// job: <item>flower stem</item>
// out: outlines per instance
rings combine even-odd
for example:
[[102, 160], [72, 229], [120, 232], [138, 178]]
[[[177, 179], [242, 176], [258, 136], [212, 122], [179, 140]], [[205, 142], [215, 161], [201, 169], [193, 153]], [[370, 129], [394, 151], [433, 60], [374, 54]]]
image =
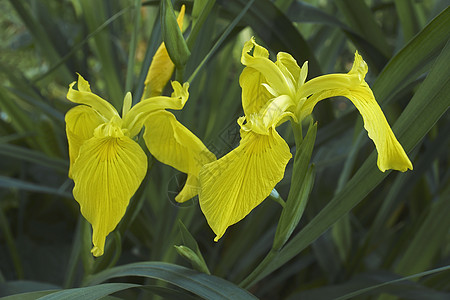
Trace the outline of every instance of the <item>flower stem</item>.
[[246, 289], [250, 288], [253, 284], [258, 278], [261, 273], [266, 269], [266, 267], [270, 265], [273, 260], [277, 256], [278, 252], [277, 250], [271, 249], [270, 251], [259, 265], [254, 269], [252, 273], [251, 273], [238, 285], [242, 288]]
[[182, 85], [184, 82], [184, 76], [185, 66], [181, 67], [176, 67], [176, 69], [175, 80], [181, 83]]

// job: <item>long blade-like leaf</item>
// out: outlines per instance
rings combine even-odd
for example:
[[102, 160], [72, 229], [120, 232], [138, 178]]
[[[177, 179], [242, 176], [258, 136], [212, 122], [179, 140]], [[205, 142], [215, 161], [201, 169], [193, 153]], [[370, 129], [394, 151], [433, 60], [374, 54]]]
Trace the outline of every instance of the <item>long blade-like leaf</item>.
[[230, 282], [220, 278], [202, 273], [197, 272], [181, 266], [160, 262], [142, 262], [130, 264], [109, 269], [95, 275], [89, 280], [89, 284], [96, 284], [112, 278], [127, 276], [138, 276], [157, 279], [165, 281], [191, 292], [206, 299], [257, 299], [247, 291], [238, 287]]

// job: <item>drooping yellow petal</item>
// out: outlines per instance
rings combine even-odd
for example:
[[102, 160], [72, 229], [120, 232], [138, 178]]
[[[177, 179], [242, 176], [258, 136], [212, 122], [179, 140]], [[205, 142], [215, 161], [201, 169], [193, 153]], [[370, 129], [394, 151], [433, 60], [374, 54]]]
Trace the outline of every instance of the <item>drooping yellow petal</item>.
[[97, 95], [91, 92], [88, 82], [78, 73], [78, 91], [73, 88], [76, 82], [72, 82], [69, 86], [69, 89], [67, 95], [67, 99], [75, 103], [87, 105], [98, 112], [102, 116], [106, 119], [109, 119], [118, 114], [115, 108], [108, 102]]
[[297, 93], [300, 98], [304, 98], [316, 93], [328, 90], [339, 89], [348, 89], [352, 87], [357, 87], [363, 83], [366, 74], [368, 70], [367, 65], [360, 55], [356, 51], [355, 56], [354, 63], [351, 70], [346, 74], [329, 74], [316, 77], [308, 81], [300, 87]]
[[186, 201], [191, 199], [197, 195], [198, 195], [200, 189], [200, 185], [198, 177], [198, 175], [188, 174], [187, 179], [183, 188], [178, 194], [175, 198], [176, 202], [182, 203]]
[[[295, 86], [291, 79], [286, 77], [277, 65], [268, 58], [269, 56], [268, 51], [264, 48], [256, 43], [252, 36], [251, 40], [247, 41], [244, 45], [241, 57], [241, 63], [247, 66], [255, 69], [263, 74], [269, 86], [277, 93], [274, 97], [282, 94], [287, 95], [293, 95], [295, 92]], [[249, 54], [253, 49], [253, 55]]]
[[184, 83], [182, 87], [178, 81], [171, 82], [174, 91], [171, 96], [172, 97], [162, 96], [154, 97], [141, 101], [131, 108], [131, 109], [124, 117], [123, 122], [123, 126], [129, 130], [129, 135], [132, 137], [137, 135], [141, 129], [148, 116], [152, 113], [160, 110], [169, 109], [179, 110], [183, 108], [189, 96], [188, 90], [189, 86], [189, 83]]
[[196, 194], [191, 195], [195, 189], [197, 182], [194, 177], [197, 177], [201, 167], [206, 164], [216, 159], [213, 153], [210, 152], [200, 139], [180, 123], [176, 119], [172, 113], [165, 111], [159, 111], [150, 115], [145, 122], [144, 140], [149, 150], [155, 158], [163, 163], [171, 166], [180, 171], [194, 176], [186, 183], [193, 187], [188, 192], [188, 187], [181, 197], [177, 196], [176, 200], [181, 202], [191, 199], [187, 195], [195, 196]]
[[80, 105], [71, 109], [67, 112], [65, 116], [66, 128], [66, 132], [68, 141], [70, 165], [69, 170], [69, 177], [72, 178], [72, 168], [73, 164], [77, 158], [79, 153], [79, 149], [84, 142], [92, 137], [94, 133], [95, 128], [105, 122], [102, 118], [96, 111], [89, 107], [84, 105]]
[[72, 174], [75, 185], [73, 192], [75, 200], [80, 204], [81, 212], [92, 226], [93, 230], [93, 247], [92, 252], [95, 257], [103, 254], [106, 236], [115, 228], [123, 216], [131, 198], [139, 186], [147, 171], [147, 159], [145, 154], [138, 144], [126, 136], [118, 138], [108, 137], [94, 137], [88, 140], [81, 146], [78, 158], [73, 165]]
[[216, 235], [215, 241], [219, 240], [223, 235], [228, 227], [238, 222], [247, 215], [269, 195], [277, 183], [283, 178], [285, 168], [291, 156], [288, 145], [272, 127], [269, 135], [260, 135], [251, 131], [247, 132], [241, 131], [241, 142], [238, 147], [220, 159], [206, 165], [201, 169], [199, 178], [201, 187], [199, 195], [200, 206], [210, 226]]
[[[398, 170], [403, 172], [409, 169], [413, 170], [413, 166], [401, 145], [400, 145], [391, 129], [368, 84], [364, 81], [364, 77], [367, 71], [367, 66], [360, 56], [356, 52], [355, 57], [355, 62], [351, 71], [347, 74], [336, 74], [321, 76], [307, 82], [304, 86], [309, 85], [305, 90], [312, 94], [302, 106], [298, 110], [298, 115], [300, 120], [312, 113], [314, 106], [320, 101], [327, 98], [337, 96], [344, 96], [351, 100], [363, 117], [364, 126], [375, 145], [378, 153], [378, 159], [377, 164], [379, 169], [383, 172], [388, 169]], [[309, 83], [314, 80], [313, 84]]]
[[[171, 60], [168, 53], [164, 41], [157, 50], [153, 58], [146, 77], [145, 84], [144, 92], [142, 98], [144, 100], [148, 98], [158, 96], [162, 94], [163, 89], [167, 83], [170, 79], [174, 71], [175, 66]], [[180, 12], [177, 18], [178, 26], [182, 29], [185, 11], [185, 5], [182, 5]]]

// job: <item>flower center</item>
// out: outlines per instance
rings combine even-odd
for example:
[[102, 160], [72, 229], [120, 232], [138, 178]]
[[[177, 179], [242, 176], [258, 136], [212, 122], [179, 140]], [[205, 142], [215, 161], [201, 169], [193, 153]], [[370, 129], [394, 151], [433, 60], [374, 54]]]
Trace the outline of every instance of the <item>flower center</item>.
[[122, 120], [119, 116], [115, 115], [106, 123], [104, 123], [100, 125], [96, 128], [94, 132], [94, 136], [99, 137], [110, 137], [119, 138], [124, 136], [128, 134], [128, 130], [123, 128], [122, 127]]

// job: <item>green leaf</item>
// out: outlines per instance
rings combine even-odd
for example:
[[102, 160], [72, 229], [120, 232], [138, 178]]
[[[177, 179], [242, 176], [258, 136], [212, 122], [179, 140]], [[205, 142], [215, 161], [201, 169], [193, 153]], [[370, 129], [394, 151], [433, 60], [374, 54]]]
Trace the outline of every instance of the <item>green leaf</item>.
[[433, 266], [433, 263], [436, 256], [441, 251], [446, 242], [446, 236], [450, 227], [450, 219], [447, 214], [450, 210], [450, 203], [448, 195], [442, 195], [436, 202], [432, 203], [429, 212], [427, 212], [425, 220], [420, 227], [415, 233], [411, 241], [404, 250], [396, 267], [395, 268], [395, 272], [402, 275], [414, 274], [425, 270]]
[[[349, 26], [342, 22], [336, 17], [325, 12], [325, 11], [305, 2], [300, 1], [296, 1], [291, 4], [285, 15], [293, 22], [322, 24], [328, 26], [331, 28], [339, 28], [353, 43], [358, 50], [369, 64], [371, 69], [374, 68], [379, 71], [387, 62], [387, 57], [376, 47], [362, 35], [361, 35]], [[333, 47], [325, 47], [329, 49]], [[333, 62], [335, 62], [334, 58]]]
[[[282, 249], [269, 267], [256, 278], [250, 280], [253, 284], [276, 269], [280, 267], [299, 253], [309, 245], [342, 216], [347, 213], [356, 205], [385, 178], [391, 172], [381, 173], [376, 166], [376, 153], [373, 152], [353, 177], [345, 186], [319, 213], [316, 217], [312, 220]], [[448, 96], [450, 92], [448, 61], [450, 61], [450, 46], [448, 42], [434, 64], [429, 74], [395, 124], [393, 130], [406, 151], [410, 152], [435, 124], [448, 108]]]
[[[194, 252], [194, 261], [191, 260], [191, 262], [195, 262], [195, 266], [193, 265], [194, 268], [199, 271], [203, 272], [207, 274], [211, 274], [207, 266], [202, 254], [200, 250], [197, 242], [195, 239], [188, 230], [181, 220], [179, 220], [179, 226], [182, 238], [182, 240], [185, 246], [190, 250]], [[177, 250], [178, 250], [177, 246], [175, 246]], [[183, 253], [178, 252], [181, 254]]]
[[[30, 293], [35, 292], [42, 291], [46, 291], [43, 293], [50, 293], [50, 290], [55, 290], [55, 291], [60, 289], [60, 287], [52, 284], [42, 282], [23, 280], [19, 280], [17, 281], [9, 281], [4, 283], [0, 283], [0, 297], [11, 296], [18, 294]], [[10, 297], [6, 297], [7, 300]], [[24, 299], [28, 299], [25, 296]], [[29, 298], [32, 299], [37, 299], [35, 298]], [[5, 299], [4, 297], [0, 299]]]
[[[248, 24], [270, 49], [275, 52], [284, 51], [290, 53], [300, 64], [305, 61], [308, 61], [308, 70], [310, 76], [316, 76], [321, 74], [320, 67], [315, 57], [308, 44], [291, 22], [271, 1], [265, 0], [257, 0], [250, 8], [243, 20]], [[222, 3], [225, 9], [236, 15], [240, 13], [247, 3], [245, 0], [229, 0]]]
[[116, 292], [135, 287], [139, 287], [142, 286], [137, 284], [121, 283], [107, 283], [93, 286], [63, 290], [41, 297], [39, 300], [58, 300], [62, 299], [69, 300], [73, 299], [74, 300], [78, 299], [91, 300], [96, 300]]
[[411, 281], [410, 278], [402, 278], [397, 275], [383, 271], [370, 272], [358, 274], [353, 278], [343, 283], [330, 285], [300, 292], [292, 294], [287, 300], [302, 299], [319, 299], [323, 300], [340, 299], [365, 299], [354, 296], [375, 296], [387, 293], [398, 296], [402, 299], [417, 300], [428, 299], [439, 300], [448, 298], [448, 293], [440, 292]]
[[162, 0], [161, 3], [161, 18], [162, 34], [165, 45], [171, 59], [177, 68], [177, 69], [181, 69], [185, 66], [188, 59], [190, 55], [190, 51], [185, 41], [182, 33], [178, 25], [176, 17], [170, 0]]
[[128, 57], [127, 67], [127, 71], [125, 87], [125, 91], [130, 92], [134, 82], [134, 71], [136, 51], [137, 44], [138, 40], [138, 36], [140, 24], [141, 8], [142, 0], [135, 0], [133, 12], [134, 25], [130, 43]]
[[0, 109], [11, 119], [11, 123], [17, 133], [21, 134], [25, 133], [29, 133], [33, 127], [33, 123], [26, 111], [21, 107], [17, 101], [13, 101], [13, 99], [7, 90], [0, 85]]
[[190, 76], [188, 80], [186, 81], [192, 83], [201, 69], [203, 68], [216, 52], [217, 51], [218, 51], [222, 44], [236, 26], [238, 23], [244, 16], [255, 1], [256, 0], [250, 0], [237, 15], [234, 19], [228, 26], [225, 30], [221, 35], [212, 48], [204, 58], [198, 66]]
[[[346, 214], [337, 221], [332, 227], [331, 232], [333, 239], [339, 253], [342, 262], [346, 262], [349, 254], [352, 247], [352, 234], [350, 220], [350, 215]], [[351, 177], [351, 173], [354, 168], [355, 162], [357, 157], [357, 153], [361, 147], [360, 146], [366, 133], [361, 131], [361, 124], [357, 125], [355, 129], [355, 133], [359, 131], [359, 134], [352, 146], [348, 155], [341, 173], [339, 177], [338, 184], [335, 191], [335, 195], [339, 193]]]
[[37, 91], [37, 87], [25, 77], [21, 72], [13, 71], [2, 63], [0, 63], [0, 71], [7, 77], [10, 82], [12, 86], [7, 90], [12, 94], [13, 94], [34, 108], [38, 108], [49, 117], [51, 117], [58, 121], [64, 122], [64, 114], [57, 110], [51, 105], [49, 100], [44, 97]]
[[313, 186], [315, 173], [313, 165], [307, 170], [309, 164], [315, 140], [317, 129], [317, 123], [310, 125], [308, 132], [304, 140], [299, 145], [298, 143], [294, 162], [293, 171], [288, 199], [285, 206], [282, 211], [275, 235], [273, 246], [273, 250], [279, 250], [287, 241], [298, 224], [302, 216], [308, 200], [311, 191]]
[[188, 48], [192, 50], [198, 34], [215, 3], [215, 0], [196, 0], [194, 2], [192, 14], [192, 29], [186, 41]]
[[114, 278], [126, 276], [137, 276], [158, 279], [172, 284], [195, 294], [206, 299], [257, 299], [247, 291], [238, 287], [230, 282], [214, 276], [200, 273], [184, 267], [172, 264], [160, 262], [142, 262], [140, 263], [134, 263], [109, 269], [95, 275], [88, 279], [88, 284], [96, 284]]
[[172, 288], [162, 286], [152, 285], [146, 285], [141, 288], [141, 289], [146, 290], [161, 297], [165, 300], [177, 300], [181, 299], [186, 300], [198, 300], [198, 297], [191, 295], [187, 293], [182, 290], [179, 290]]
[[435, 137], [434, 141], [427, 145], [425, 152], [421, 154], [418, 161], [414, 164], [414, 172], [407, 173], [406, 176], [399, 176], [393, 181], [392, 185], [381, 206], [377, 209], [377, 213], [372, 223], [368, 237], [368, 239], [377, 239], [378, 237], [382, 237], [385, 230], [384, 224], [386, 224], [391, 214], [395, 209], [395, 207], [401, 205], [401, 203], [408, 200], [401, 196], [406, 192], [410, 191], [411, 187], [416, 185], [418, 181], [422, 179], [425, 174], [432, 166], [429, 162], [437, 160], [440, 155], [445, 155], [448, 150], [448, 146], [450, 142], [450, 122], [446, 122], [448, 123], [441, 129], [439, 135]]
[[[3, 239], [5, 244], [9, 251], [10, 258], [14, 267], [15, 275], [20, 279], [24, 278], [23, 263], [18, 251], [18, 248], [14, 239], [11, 227], [5, 214], [2, 207], [0, 207], [0, 228], [3, 235]], [[5, 291], [6, 293], [7, 288], [3, 286], [0, 290], [1, 292]], [[0, 278], [3, 279], [3, 275]], [[2, 283], [0, 283], [1, 288]], [[2, 295], [0, 292], [0, 296]]]
[[[450, 265], [444, 267], [438, 268], [428, 271], [401, 278], [384, 282], [379, 284], [360, 289], [337, 298], [333, 297], [337, 300], [353, 299], [356, 296], [362, 295], [371, 291], [375, 290], [380, 289], [387, 286], [392, 285], [403, 282], [409, 280], [414, 279], [433, 274], [439, 272], [445, 271], [450, 269]], [[436, 299], [445, 299], [446, 297], [441, 293], [437, 293], [442, 295], [437, 295]], [[426, 297], [430, 296], [430, 292], [429, 294], [423, 293]]]
[[370, 9], [364, 1], [339, 0], [335, 2], [340, 11], [343, 13], [349, 24], [351, 28], [353, 28], [376, 48], [387, 57], [390, 57], [392, 49], [387, 42], [385, 37], [380, 27], [375, 20], [374, 15]]
[[333, 239], [338, 251], [341, 262], [346, 262], [350, 253], [352, 247], [351, 228], [350, 219], [350, 215], [346, 214], [337, 221], [333, 226], [331, 231]]
[[23, 293], [13, 295], [0, 298], [2, 300], [34, 300], [39, 299], [44, 296], [51, 294], [57, 291], [58, 290], [53, 290], [49, 291], [39, 291]]
[[52, 194], [62, 196], [66, 198], [72, 198], [72, 195], [63, 190], [57, 188], [39, 185], [18, 179], [16, 179], [0, 175], [0, 187], [7, 188], [15, 188], [28, 191], [44, 193]]
[[[122, 106], [123, 98], [125, 94], [121, 82], [120, 74], [122, 74], [120, 70], [119, 58], [116, 53], [111, 37], [112, 33], [105, 31], [98, 31], [95, 35], [91, 36], [91, 46], [98, 60], [100, 61], [102, 69], [102, 79], [104, 79], [106, 84], [106, 89], [109, 95], [108, 99], [119, 111]], [[94, 32], [101, 28], [105, 22], [110, 17], [106, 5], [107, 2], [102, 1], [80, 0], [84, 20], [90, 32]]]
[[[51, 62], [60, 58], [59, 54], [52, 43], [49, 36], [45, 30], [42, 25], [31, 12], [31, 8], [27, 7], [26, 2], [22, 1], [18, 1], [10, 0], [11, 5], [12, 5], [23, 22], [32, 35], [37, 46], [41, 49], [42, 53], [46, 57], [49, 62]], [[66, 65], [59, 73], [63, 80], [67, 82], [71, 80], [71, 75]]]
[[396, 0], [394, 1], [396, 8], [396, 10], [400, 20], [402, 27], [403, 37], [404, 41], [409, 41], [420, 29], [420, 25], [418, 21], [418, 17], [414, 9], [414, 2], [408, 1]]
[[6, 157], [16, 158], [20, 160], [30, 162], [39, 165], [51, 168], [61, 173], [67, 174], [68, 170], [68, 162], [62, 159], [50, 157], [42, 153], [28, 148], [8, 144], [0, 143], [0, 154]]
[[382, 71], [374, 83], [372, 88], [378, 102], [381, 103], [387, 103], [395, 94], [399, 90], [410, 82], [417, 78], [418, 75], [425, 71], [423, 67], [431, 60], [439, 54], [449, 39], [448, 30], [450, 27], [450, 7], [448, 7], [428, 24], [422, 31], [392, 58]]

